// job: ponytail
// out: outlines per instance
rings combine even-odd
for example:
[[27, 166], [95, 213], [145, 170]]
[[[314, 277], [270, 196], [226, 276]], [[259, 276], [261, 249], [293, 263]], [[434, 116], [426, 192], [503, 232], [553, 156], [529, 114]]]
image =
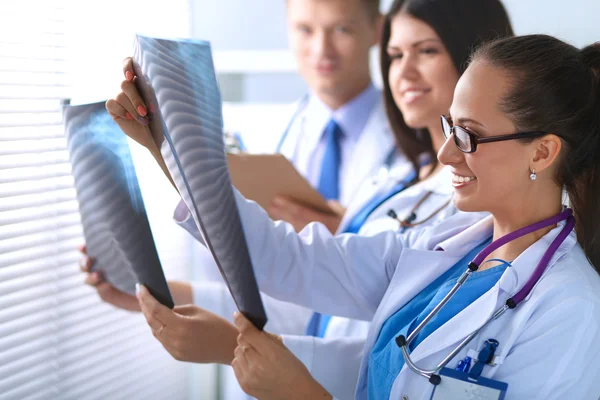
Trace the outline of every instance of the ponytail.
[[592, 84], [589, 89], [589, 111], [585, 114], [590, 120], [587, 144], [586, 154], [582, 154], [582, 163], [581, 174], [575, 177], [575, 182], [571, 185], [566, 185], [570, 200], [576, 219], [576, 229], [578, 240], [587, 256], [596, 269], [600, 271], [600, 42], [586, 47], [581, 51], [582, 62], [589, 69], [592, 76]]

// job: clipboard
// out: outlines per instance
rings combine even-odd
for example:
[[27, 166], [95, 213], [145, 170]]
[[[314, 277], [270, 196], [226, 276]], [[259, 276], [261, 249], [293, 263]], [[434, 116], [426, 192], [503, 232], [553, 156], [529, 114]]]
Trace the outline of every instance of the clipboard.
[[282, 195], [290, 198], [300, 203], [323, 213], [335, 215], [335, 211], [331, 208], [327, 202], [295, 168], [291, 162], [284, 156], [280, 154], [251, 154], [242, 153], [238, 154], [228, 154], [227, 159], [232, 182], [235, 187], [247, 198], [254, 201], [267, 211], [276, 195]]

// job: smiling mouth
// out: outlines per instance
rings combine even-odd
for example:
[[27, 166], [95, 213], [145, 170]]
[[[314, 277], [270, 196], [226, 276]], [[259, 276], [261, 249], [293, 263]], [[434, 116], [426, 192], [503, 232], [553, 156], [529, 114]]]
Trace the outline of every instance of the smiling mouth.
[[477, 178], [473, 176], [464, 176], [453, 174], [452, 183], [454, 187], [460, 187], [465, 186], [470, 183], [476, 180], [477, 180]]
[[405, 103], [409, 104], [421, 98], [422, 97], [426, 94], [430, 92], [430, 89], [409, 89], [411, 90], [406, 90], [402, 92], [402, 98]]
[[320, 64], [315, 66], [315, 70], [316, 70], [321, 73], [327, 73], [335, 71], [337, 68], [338, 67], [334, 64]]

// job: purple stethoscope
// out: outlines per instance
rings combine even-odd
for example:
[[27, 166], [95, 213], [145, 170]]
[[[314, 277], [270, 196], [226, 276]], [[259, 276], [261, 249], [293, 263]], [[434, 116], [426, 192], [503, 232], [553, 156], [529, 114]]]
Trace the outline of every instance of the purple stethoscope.
[[[506, 235], [493, 242], [482, 250], [468, 265], [468, 269], [460, 276], [452, 289], [426, 317], [406, 339], [404, 335], [396, 336], [396, 343], [401, 348], [403, 357], [408, 368], [417, 374], [427, 378], [432, 385], [437, 385], [442, 381], [439, 373], [482, 329], [505, 313], [509, 309], [513, 309], [525, 299], [542, 276], [548, 265], [551, 258], [573, 229], [575, 225], [572, 209], [567, 208], [557, 215], [522, 228]], [[566, 224], [548, 248], [542, 257], [532, 275], [520, 291], [506, 301], [504, 305], [495, 312], [483, 325], [468, 336], [445, 358], [433, 370], [425, 370], [417, 367], [411, 359], [408, 347], [415, 338], [425, 326], [455, 294], [473, 272], [477, 271], [482, 261], [494, 251], [509, 242], [540, 229], [553, 225], [566, 220]]]

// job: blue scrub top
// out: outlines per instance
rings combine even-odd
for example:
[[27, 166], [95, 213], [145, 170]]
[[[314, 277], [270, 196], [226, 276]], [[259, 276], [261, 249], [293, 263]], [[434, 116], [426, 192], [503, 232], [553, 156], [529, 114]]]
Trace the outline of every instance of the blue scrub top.
[[[449, 292], [455, 284], [460, 275], [465, 271], [469, 262], [486, 246], [491, 242], [491, 238], [475, 248], [462, 259], [418, 294], [384, 323], [369, 358], [368, 367], [368, 399], [389, 399], [393, 383], [404, 365], [404, 360], [401, 350], [396, 343], [395, 338], [402, 333], [406, 338], [431, 311]], [[509, 264], [499, 259], [502, 264], [480, 272], [473, 273], [451, 299], [425, 327], [409, 345], [411, 351], [415, 349], [425, 338], [492, 288], [498, 281]]]

